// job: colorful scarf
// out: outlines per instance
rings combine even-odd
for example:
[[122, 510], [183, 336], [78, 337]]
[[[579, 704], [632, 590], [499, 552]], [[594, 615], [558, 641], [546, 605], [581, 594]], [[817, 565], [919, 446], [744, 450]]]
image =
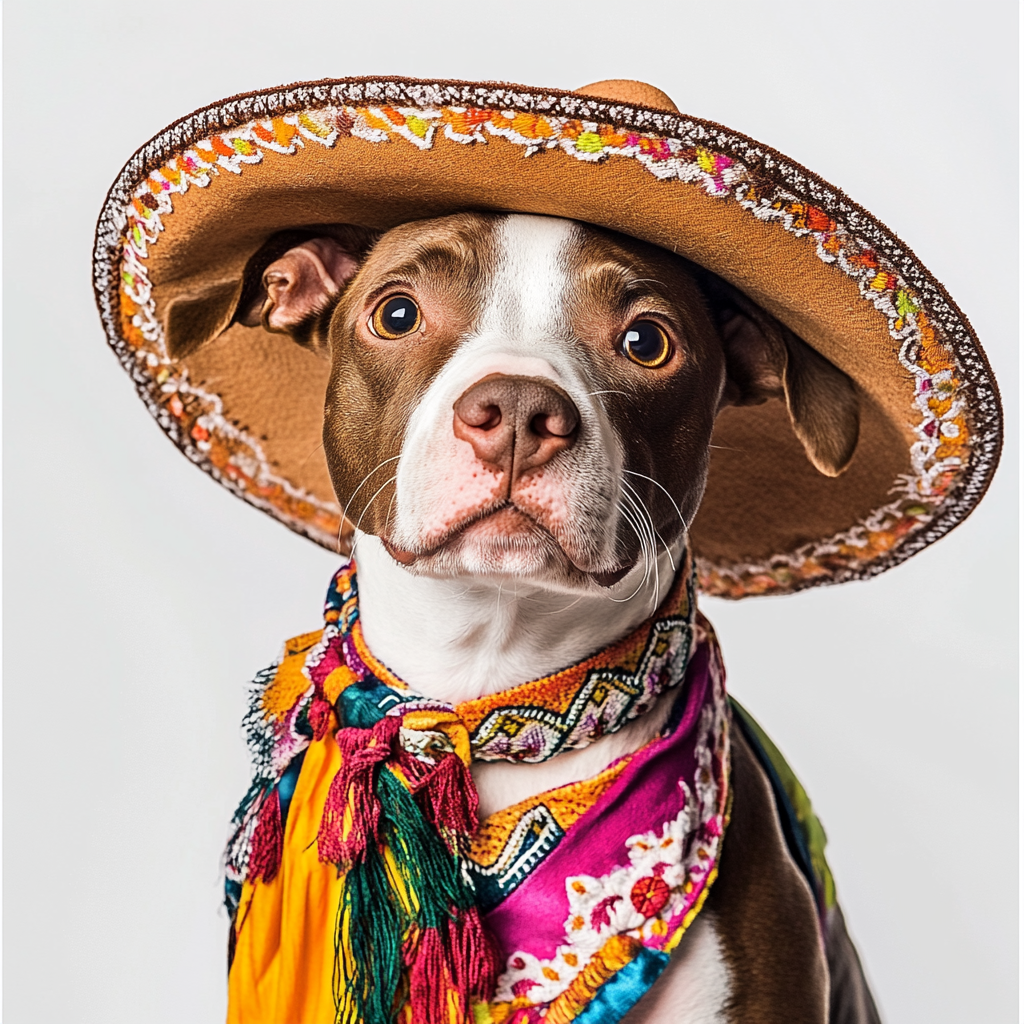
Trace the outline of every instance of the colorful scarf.
[[[497, 694], [454, 705], [417, 695], [372, 656], [360, 632], [355, 565], [342, 567], [329, 587], [324, 630], [289, 640], [280, 662], [257, 677], [246, 725], [256, 767], [254, 782], [235, 815], [227, 856], [227, 901], [233, 920], [228, 1020], [233, 1024], [357, 1024], [509, 1024], [618, 1021], [652, 984], [702, 905], [716, 872], [728, 801], [728, 714], [720, 656], [710, 627], [696, 613], [689, 560], [661, 609], [626, 638], [569, 669]], [[476, 793], [468, 769], [471, 759], [540, 762], [622, 728], [673, 686], [680, 691], [662, 735], [589, 779], [540, 794], [478, 822]]]

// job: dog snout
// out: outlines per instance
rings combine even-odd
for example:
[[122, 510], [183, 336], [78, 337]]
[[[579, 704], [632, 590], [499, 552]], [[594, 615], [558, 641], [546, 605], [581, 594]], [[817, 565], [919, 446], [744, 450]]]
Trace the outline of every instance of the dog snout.
[[553, 382], [540, 378], [495, 374], [478, 382], [465, 391], [455, 403], [453, 428], [455, 436], [469, 443], [480, 461], [501, 471], [509, 471], [513, 481], [529, 471], [547, 463], [558, 453], [571, 447], [577, 438], [580, 419], [578, 409], [567, 394]]

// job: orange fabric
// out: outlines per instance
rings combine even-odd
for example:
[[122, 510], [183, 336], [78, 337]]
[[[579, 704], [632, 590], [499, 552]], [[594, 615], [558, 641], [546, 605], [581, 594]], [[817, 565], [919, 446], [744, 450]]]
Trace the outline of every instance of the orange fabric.
[[[272, 882], [244, 883], [238, 911], [235, 955], [229, 977], [227, 1024], [335, 1024], [333, 972], [335, 961], [336, 916], [341, 897], [342, 879], [333, 866], [319, 862], [316, 837], [330, 784], [341, 763], [341, 754], [331, 734], [309, 744], [286, 822], [282, 867]], [[597, 776], [541, 794], [484, 820], [473, 842], [473, 856], [480, 864], [492, 861], [508, 832], [523, 813], [543, 799], [566, 828], [619, 777], [630, 758], [624, 758]]]
[[329, 786], [341, 763], [341, 755], [332, 735], [308, 747], [286, 822], [283, 861], [278, 875], [269, 883], [244, 883], [239, 909], [235, 955], [229, 978], [227, 1024], [332, 1024], [335, 1020], [333, 989], [335, 919], [341, 893], [341, 880], [333, 867], [319, 862], [316, 838]]

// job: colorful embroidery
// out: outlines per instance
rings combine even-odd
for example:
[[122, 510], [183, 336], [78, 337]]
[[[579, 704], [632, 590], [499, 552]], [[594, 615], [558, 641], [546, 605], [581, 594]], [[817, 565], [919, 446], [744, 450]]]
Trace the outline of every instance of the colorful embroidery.
[[[288, 862], [338, 878], [337, 905], [320, 907], [324, 920], [310, 920], [280, 941], [299, 942], [311, 932], [333, 936], [338, 965], [325, 978], [314, 956], [308, 978], [281, 981], [302, 994], [333, 979], [336, 1017], [345, 1024], [390, 1021], [396, 1005], [410, 1024], [467, 1023], [471, 998], [476, 1021], [572, 1021], [623, 971], [638, 971], [652, 983], [702, 904], [716, 871], [727, 801], [728, 709], [719, 654], [707, 623], [695, 623], [688, 561], [662, 610], [623, 641], [570, 669], [486, 699], [453, 706], [416, 695], [371, 657], [360, 641], [355, 568], [344, 566], [332, 581], [325, 609], [325, 629], [289, 641], [280, 663], [257, 678], [247, 725], [255, 763], [254, 782], [236, 814], [227, 855], [227, 899], [245, 972], [274, 958], [250, 948], [280, 916], [271, 906], [296, 876]], [[522, 716], [524, 692], [541, 708], [545, 684], [552, 705], [593, 706], [594, 680], [614, 691], [610, 679], [652, 699], [686, 677], [663, 735], [589, 779], [545, 793], [495, 815], [476, 830], [476, 795], [464, 766], [476, 755], [516, 760], [535, 745], [514, 735], [499, 754], [492, 746], [493, 733], [470, 724], [492, 722], [503, 698], [514, 716]], [[319, 815], [319, 831], [286, 838], [290, 802], [311, 754], [324, 765], [323, 744], [338, 745], [340, 764], [315, 792], [304, 791], [304, 814]], [[625, 724], [636, 702], [617, 703], [617, 717], [592, 716], [596, 731], [576, 730], [569, 734], [577, 747]], [[487, 968], [489, 948], [500, 958], [493, 974]], [[254, 994], [261, 986], [238, 982], [240, 990]], [[566, 702], [567, 680], [578, 692]], [[483, 937], [479, 914], [492, 938]]]
[[[253, 119], [180, 148], [132, 190], [123, 212], [100, 226], [100, 243], [120, 247], [120, 290], [115, 309], [102, 262], [97, 262], [97, 288], [109, 337], [162, 427], [189, 456], [237, 494], [326, 546], [333, 546], [341, 528], [340, 509], [295, 487], [273, 472], [258, 440], [225, 419], [219, 397], [191, 384], [185, 370], [167, 358], [145, 264], [149, 246], [157, 241], [176, 194], [205, 185], [218, 173], [240, 174], [267, 151], [289, 155], [308, 145], [331, 147], [344, 135], [379, 144], [401, 143], [429, 150], [440, 134], [456, 143], [480, 145], [499, 140], [522, 148], [525, 157], [552, 148], [589, 163], [617, 157], [636, 160], [657, 178], [687, 182], [724, 201], [734, 200], [754, 217], [815, 241], [819, 258], [836, 266], [858, 283], [862, 296], [886, 316], [892, 337], [900, 343], [899, 363], [916, 379], [917, 438], [911, 449], [912, 473], [894, 482], [892, 501], [846, 532], [758, 564], [718, 566], [702, 560], [699, 577], [703, 591], [731, 597], [790, 590], [823, 579], [838, 580], [876, 571], [928, 544], [958, 520], [959, 506], [970, 507], [983, 487], [998, 447], [998, 429], [986, 425], [997, 413], [997, 402], [983, 363], [944, 297], [929, 281], [916, 288], [907, 277], [916, 270], [892, 240], [862, 218], [841, 196], [822, 194], [820, 206], [806, 202], [763, 174], [764, 152], [723, 130], [669, 116], [562, 96], [556, 102], [536, 95], [479, 89], [476, 107], [459, 87], [402, 86], [398, 83], [340, 83], [297, 89], [277, 102], [292, 106], [303, 96], [306, 109], [263, 118], [259, 110], [275, 109], [268, 95], [233, 102], [230, 118], [246, 108]], [[620, 110], [653, 130], [621, 130], [591, 116]], [[794, 168], [775, 168], [814, 191], [827, 191]], [[966, 421], [964, 387], [973, 387], [977, 425]], [[187, 126], [174, 129], [182, 140], [202, 133]], [[826, 208], [843, 209], [848, 224], [828, 215]], [[555, 113], [555, 108], [576, 107], [579, 117]], [[690, 142], [667, 133], [690, 130]], [[385, 95], [406, 97], [406, 102], [383, 102]], [[959, 352], [948, 342], [960, 332]], [[721, 151], [746, 152], [745, 161]]]
[[476, 888], [478, 906], [489, 911], [510, 894], [528, 875], [532, 868], [560, 842], [573, 824], [603, 796], [626, 768], [628, 761], [624, 759], [610, 766], [594, 777], [557, 790], [541, 794], [494, 814], [481, 824], [473, 838], [468, 866]]

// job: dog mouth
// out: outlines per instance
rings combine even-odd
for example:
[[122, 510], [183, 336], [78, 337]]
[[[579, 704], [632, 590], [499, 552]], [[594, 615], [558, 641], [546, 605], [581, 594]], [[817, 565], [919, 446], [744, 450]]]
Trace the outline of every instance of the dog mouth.
[[507, 499], [494, 506], [479, 511], [448, 528], [440, 537], [431, 544], [418, 546], [414, 549], [405, 549], [393, 543], [390, 539], [382, 537], [382, 542], [390, 554], [402, 564], [409, 565], [421, 559], [429, 558], [473, 538], [487, 541], [497, 546], [520, 547], [531, 539], [535, 542], [557, 545], [561, 551], [561, 547], [550, 530], [525, 511]]
[[495, 506], [482, 510], [453, 525], [431, 544], [407, 549], [382, 536], [381, 541], [391, 557], [406, 567], [425, 564], [470, 548], [485, 552], [489, 560], [500, 561], [526, 555], [541, 556], [545, 561], [557, 563], [563, 574], [590, 579], [607, 588], [628, 574], [630, 565], [595, 570], [579, 563], [566, 549], [552, 530], [514, 502], [506, 499]]

